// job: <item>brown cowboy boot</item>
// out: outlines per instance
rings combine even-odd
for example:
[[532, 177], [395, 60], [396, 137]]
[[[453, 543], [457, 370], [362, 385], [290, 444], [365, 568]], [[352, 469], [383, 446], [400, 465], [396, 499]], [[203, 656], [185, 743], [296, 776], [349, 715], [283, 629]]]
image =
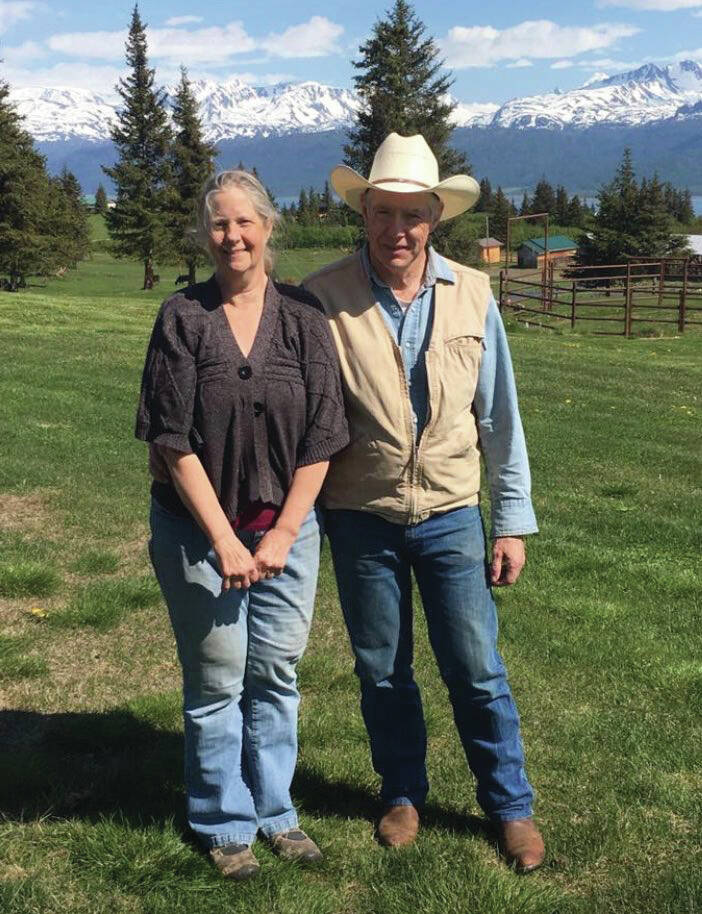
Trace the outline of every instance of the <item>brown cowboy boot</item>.
[[532, 818], [530, 817], [496, 823], [500, 849], [508, 864], [514, 866], [516, 872], [523, 875], [536, 869], [543, 864], [545, 853], [545, 848], [543, 839]]
[[413, 843], [417, 835], [419, 824], [419, 815], [417, 809], [411, 805], [395, 805], [387, 808], [379, 821], [377, 832], [380, 843], [387, 847], [401, 847]]

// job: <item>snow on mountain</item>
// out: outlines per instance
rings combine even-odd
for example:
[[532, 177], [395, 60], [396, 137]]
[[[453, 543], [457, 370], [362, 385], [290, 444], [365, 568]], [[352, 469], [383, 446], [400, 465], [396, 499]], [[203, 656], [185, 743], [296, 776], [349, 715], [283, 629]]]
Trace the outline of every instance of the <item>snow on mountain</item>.
[[464, 103], [458, 102], [451, 115], [451, 122], [457, 127], [489, 126], [496, 112], [499, 110], [500, 106], [494, 103]]
[[587, 82], [585, 86], [565, 92], [513, 99], [502, 106], [491, 121], [491, 126], [527, 128], [542, 127], [560, 129], [568, 127], [587, 127], [597, 124], [625, 126], [639, 125], [674, 117], [681, 107], [693, 105], [702, 99], [702, 66], [692, 61], [684, 61], [663, 68], [650, 63], [636, 70]]
[[[516, 98], [501, 106], [488, 103], [459, 103], [452, 116], [455, 127], [543, 127], [555, 129], [587, 127], [597, 124], [638, 125], [671, 118], [682, 120], [699, 117], [698, 103], [702, 102], [702, 67], [691, 60], [664, 67], [648, 64], [636, 70], [611, 76], [597, 73], [582, 87], [568, 91]], [[222, 82], [196, 81], [191, 86], [199, 103], [206, 137], [213, 142], [235, 138], [319, 132], [348, 126], [359, 104], [353, 92], [312, 82], [279, 84], [271, 87], [255, 88], [234, 77]], [[118, 107], [114, 100], [85, 89], [59, 88], [27, 88], [13, 90], [12, 97], [29, 130], [38, 141], [75, 140], [91, 141], [109, 140]]]
[[52, 141], [76, 138], [89, 141], [109, 139], [111, 126], [116, 119], [115, 105], [100, 95], [84, 89], [72, 88], [41, 88], [29, 87], [12, 90], [10, 98], [19, 114], [24, 117], [24, 126], [38, 141]]
[[[344, 126], [351, 120], [357, 104], [355, 96], [352, 92], [315, 83], [284, 84], [263, 88], [254, 88], [234, 77], [221, 83], [210, 81], [196, 81], [192, 83], [193, 92], [199, 104], [206, 138], [214, 142], [233, 137], [322, 131]], [[13, 91], [12, 98], [19, 112], [25, 116], [25, 126], [38, 141], [80, 139], [90, 141], [110, 139], [110, 128], [116, 118], [117, 104], [87, 90], [26, 88]], [[170, 86], [166, 91], [172, 94], [175, 90]]]

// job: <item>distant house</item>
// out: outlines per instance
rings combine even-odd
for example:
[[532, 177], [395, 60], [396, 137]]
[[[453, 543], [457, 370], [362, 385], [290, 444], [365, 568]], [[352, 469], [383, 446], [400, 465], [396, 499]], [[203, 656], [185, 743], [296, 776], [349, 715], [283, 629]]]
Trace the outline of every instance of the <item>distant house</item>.
[[480, 260], [485, 263], [499, 263], [502, 257], [501, 251], [504, 246], [502, 242], [492, 237], [478, 238], [476, 241]]
[[[539, 268], [543, 266], [545, 253], [545, 244], [543, 238], [535, 238], [525, 241], [518, 249], [518, 267]], [[579, 245], [572, 239], [564, 235], [549, 236], [546, 256], [549, 261], [570, 259], [576, 255]]]

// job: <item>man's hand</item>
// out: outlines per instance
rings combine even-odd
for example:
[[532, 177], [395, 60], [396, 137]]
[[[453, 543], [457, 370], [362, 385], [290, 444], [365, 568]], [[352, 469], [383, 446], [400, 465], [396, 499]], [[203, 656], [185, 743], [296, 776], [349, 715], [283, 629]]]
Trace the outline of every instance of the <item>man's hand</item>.
[[285, 566], [289, 551], [295, 540], [295, 536], [288, 530], [274, 527], [266, 532], [260, 541], [254, 553], [254, 558], [258, 572], [261, 578], [271, 578], [280, 574]]
[[149, 461], [148, 466], [150, 474], [156, 482], [167, 483], [171, 481], [167, 463], [157, 444], [150, 443], [149, 446]]
[[526, 562], [525, 546], [521, 537], [497, 537], [493, 542], [491, 569], [491, 585], [496, 586], [506, 586], [514, 584], [517, 580]]

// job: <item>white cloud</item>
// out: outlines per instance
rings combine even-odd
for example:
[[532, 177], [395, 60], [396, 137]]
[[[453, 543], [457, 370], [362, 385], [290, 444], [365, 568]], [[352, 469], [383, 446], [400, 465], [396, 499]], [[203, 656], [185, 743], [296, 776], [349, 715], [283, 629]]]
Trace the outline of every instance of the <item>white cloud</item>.
[[641, 30], [634, 26], [616, 23], [602, 23], [591, 26], [561, 26], [549, 20], [528, 20], [501, 31], [491, 26], [453, 27], [439, 44], [448, 66], [455, 69], [474, 67], [490, 67], [504, 60], [563, 58], [614, 45], [618, 40], [638, 34]]
[[83, 63], [60, 63], [53, 66], [29, 69], [11, 66], [3, 69], [3, 77], [14, 89], [32, 86], [44, 88], [82, 88], [101, 94], [111, 101], [117, 98], [114, 87], [120, 77], [125, 75], [125, 71], [121, 68]]
[[550, 65], [550, 68], [556, 70], [571, 68], [575, 65], [573, 61], [567, 60], [559, 60]]
[[203, 17], [194, 15], [186, 15], [184, 16], [178, 16], [170, 18], [164, 22], [166, 27], [177, 27], [183, 25], [203, 22]]
[[343, 27], [321, 16], [313, 16], [308, 22], [288, 28], [282, 33], [278, 34], [272, 33], [261, 43], [261, 47], [268, 51], [271, 55], [284, 58], [306, 58], [323, 56], [341, 52], [337, 40], [344, 31]]
[[[147, 28], [147, 37], [149, 60], [159, 60], [216, 66], [225, 63], [238, 56], [258, 50], [266, 51], [267, 58], [316, 57], [338, 52], [336, 40], [343, 32], [343, 28], [323, 17], [313, 16], [309, 21], [290, 28], [281, 34], [270, 33], [265, 39], [257, 40], [248, 34], [241, 21], [234, 21], [225, 25], [190, 29], [170, 27], [162, 28]], [[127, 30], [64, 33], [52, 35], [47, 42], [49, 49], [80, 59], [124, 60]]]
[[601, 8], [611, 6], [622, 7], [635, 10], [644, 11], [660, 11], [665, 12], [702, 7], [702, 0], [598, 0], [596, 5]]
[[522, 68], [529, 67], [533, 66], [533, 62], [526, 58], [521, 58], [507, 64], [505, 68]]
[[33, 41], [27, 41], [22, 44], [17, 46], [3, 46], [0, 52], [5, 67], [29, 62], [46, 58], [48, 54], [45, 48], [41, 45]]
[[17, 22], [27, 19], [44, 7], [43, 3], [35, 2], [32, 0], [0, 0], [0, 35], [7, 31]]

